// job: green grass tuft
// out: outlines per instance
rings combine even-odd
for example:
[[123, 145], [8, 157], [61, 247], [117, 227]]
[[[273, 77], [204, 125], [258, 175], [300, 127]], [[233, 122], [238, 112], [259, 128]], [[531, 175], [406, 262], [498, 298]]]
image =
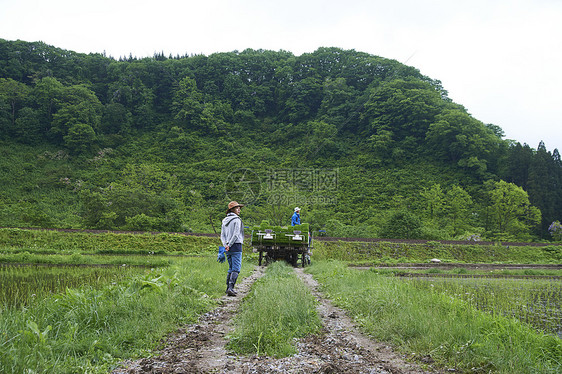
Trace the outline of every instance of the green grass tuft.
[[230, 337], [228, 348], [240, 354], [252, 354], [285, 357], [296, 353], [293, 340], [319, 331], [321, 323], [316, 311], [316, 301], [310, 291], [297, 277], [293, 269], [283, 262], [275, 262], [267, 268], [266, 275], [254, 284], [251, 293], [247, 296], [235, 321], [236, 325], [235, 330]]

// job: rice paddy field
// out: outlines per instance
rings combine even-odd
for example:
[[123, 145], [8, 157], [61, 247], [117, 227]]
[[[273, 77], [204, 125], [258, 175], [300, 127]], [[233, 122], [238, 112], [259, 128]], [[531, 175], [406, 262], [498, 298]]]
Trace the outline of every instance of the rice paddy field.
[[28, 265], [0, 264], [0, 310], [9, 308], [30, 306], [35, 300], [39, 300], [53, 294], [65, 292], [69, 288], [79, 288], [83, 286], [98, 288], [108, 284], [115, 284], [134, 275], [148, 272], [146, 267], [138, 267], [109, 265], [105, 266], [96, 266], [88, 265], [84, 266], [62, 265], [63, 266], [45, 264], [41, 265], [35, 264]]
[[[107, 372], [119, 358], [147, 354], [165, 333], [179, 324], [195, 321], [198, 315], [209, 310], [224, 291], [223, 268], [216, 261], [217, 238], [197, 238], [171, 234], [115, 234], [59, 233], [0, 228], [0, 372], [69, 372]], [[514, 266], [492, 270], [488, 267], [454, 266], [456, 249], [446, 248], [439, 254], [434, 245], [419, 246], [413, 249], [404, 244], [396, 251], [396, 244], [377, 246], [378, 258], [385, 255], [391, 265], [400, 268], [401, 264], [448, 254], [448, 268], [408, 270], [385, 267], [367, 267], [361, 271], [348, 267], [360, 258], [354, 252], [364, 255], [364, 246], [346, 243], [336, 248], [317, 246], [310, 271], [322, 282], [335, 302], [349, 308], [359, 324], [375, 332], [413, 314], [397, 317], [395, 312], [403, 309], [413, 298], [419, 298], [418, 306], [436, 300], [446, 301], [456, 311], [446, 313], [443, 320], [469, 309], [497, 320], [493, 326], [521, 325], [526, 341], [531, 334], [547, 342], [548, 361], [538, 358], [533, 367], [561, 368], [561, 360], [552, 359], [562, 348], [562, 287], [559, 246], [540, 249], [468, 248], [462, 255], [462, 261], [467, 261], [470, 251], [475, 251], [480, 263], [492, 264], [498, 257], [507, 258], [511, 253], [510, 264], [534, 263], [534, 268], [518, 269]], [[408, 326], [402, 335], [398, 326], [377, 334], [380, 339], [406, 343], [406, 349], [422, 350], [411, 345], [418, 333]], [[427, 333], [429, 341], [447, 338], [454, 329], [464, 329], [447, 320], [450, 326], [441, 333]], [[157, 330], [150, 320], [138, 323], [155, 313], [160, 313], [168, 317]], [[414, 324], [431, 317], [420, 308]], [[257, 262], [250, 249], [244, 256], [246, 263]], [[482, 346], [480, 355], [492, 354], [493, 349]], [[443, 355], [442, 359], [454, 362], [459, 357]], [[437, 322], [429, 321], [424, 326], [436, 326]], [[402, 300], [396, 290], [404, 290]], [[449, 341], [451, 347], [463, 344]], [[403, 257], [411, 251], [413, 257]], [[388, 320], [380, 319], [386, 313]]]
[[477, 309], [493, 315], [501, 315], [514, 318], [531, 326], [538, 331], [554, 335], [562, 339], [562, 281], [555, 279], [550, 280], [534, 279], [498, 279], [476, 278], [417, 278], [413, 277], [405, 279], [416, 288], [437, 294], [443, 294], [466, 302]]

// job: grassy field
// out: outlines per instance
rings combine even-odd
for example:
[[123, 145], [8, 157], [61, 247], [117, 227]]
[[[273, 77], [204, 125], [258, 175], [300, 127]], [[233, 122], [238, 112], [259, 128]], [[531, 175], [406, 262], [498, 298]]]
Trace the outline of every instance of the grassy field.
[[15, 251], [19, 250], [36, 253], [41, 252], [51, 254], [66, 254], [70, 253], [93, 254], [123, 254], [130, 255], [137, 254], [141, 255], [156, 254], [200, 254], [215, 250], [220, 241], [218, 238], [199, 236], [188, 236], [180, 234], [167, 233], [153, 234], [149, 233], [141, 234], [72, 232], [40, 230], [30, 230], [5, 228], [0, 230], [0, 248], [11, 248]]
[[499, 313], [488, 313], [478, 309], [462, 297], [449, 292], [431, 291], [402, 279], [350, 268], [344, 262], [332, 261], [321, 261], [314, 264], [309, 270], [323, 284], [324, 290], [335, 303], [348, 311], [357, 323], [368, 333], [378, 340], [389, 342], [413, 357], [431, 359], [448, 368], [453, 368], [462, 372], [535, 373], [558, 373], [562, 371], [562, 340], [553, 335], [539, 332], [526, 323]]
[[53, 294], [65, 292], [66, 288], [79, 288], [85, 286], [100, 288], [106, 285], [119, 282], [138, 274], [147, 273], [151, 269], [127, 266], [96, 267], [88, 266], [45, 266], [41, 265], [19, 266], [0, 264], [0, 311], [16, 307], [23, 307], [32, 305], [35, 300], [40, 300]]
[[[74, 373], [79, 372], [106, 373], [122, 359], [150, 355], [162, 337], [182, 324], [192, 323], [203, 313], [213, 308], [224, 291], [225, 264], [216, 263], [217, 238], [164, 234], [75, 233], [34, 230], [0, 229], [0, 373]], [[405, 279], [395, 276], [392, 270], [358, 270], [348, 268], [350, 263], [378, 263], [425, 262], [437, 256], [447, 263], [560, 263], [560, 246], [508, 248], [501, 246], [450, 246], [433, 243], [411, 245], [391, 243], [372, 244], [341, 242], [316, 242], [312, 266], [307, 268], [321, 284], [327, 295], [350, 314], [360, 327], [377, 339], [393, 345], [413, 358], [430, 358], [446, 368], [455, 368], [458, 372], [555, 373], [562, 371], [562, 340], [556, 336], [556, 327], [560, 327], [560, 281], [520, 280], [516, 283], [475, 279], [461, 280]], [[230, 337], [229, 347], [237, 352], [284, 356], [294, 353], [293, 339], [316, 331], [319, 326], [314, 297], [284, 263], [273, 263], [243, 302], [235, 331]], [[245, 246], [243, 277], [248, 274], [256, 256]], [[458, 267], [449, 272], [471, 274]]]
[[[226, 266], [217, 262], [215, 255], [217, 239], [192, 237], [170, 234], [98, 234], [9, 229], [1, 229], [0, 234], [0, 342], [0, 373], [106, 373], [122, 359], [149, 355], [164, 335], [181, 325], [194, 322], [203, 313], [214, 307], [218, 299], [224, 292], [223, 282]], [[240, 276], [246, 276], [249, 269]]]
[[531, 264], [535, 263], [548, 264], [562, 264], [562, 245], [534, 246], [508, 246], [497, 243], [492, 245], [468, 244], [444, 244], [434, 241], [421, 244], [413, 243], [369, 242], [328, 241], [314, 240], [314, 258], [318, 260], [323, 259], [334, 259], [353, 262], [357, 264], [392, 264], [414, 262], [427, 262], [431, 259], [438, 258], [444, 262], [467, 263], [514, 263]]
[[532, 327], [536, 330], [562, 338], [562, 281], [558, 280], [501, 279], [464, 278], [460, 279], [422, 278], [410, 278], [403, 280], [419, 290], [437, 295], [441, 294], [462, 300], [472, 307], [490, 314], [514, 318]]
[[153, 269], [140, 275], [136, 275], [99, 287], [84, 285], [77, 288], [70, 288], [35, 301], [25, 307], [4, 309], [0, 315], [0, 372], [5, 373], [35, 372], [40, 373], [73, 373], [82, 372], [105, 373], [121, 359], [148, 355], [162, 337], [182, 324], [195, 322], [199, 315], [213, 308], [218, 297], [224, 293], [223, 281], [225, 269], [224, 264], [218, 264], [215, 259], [208, 256], [203, 258], [179, 258], [173, 265], [160, 269]]

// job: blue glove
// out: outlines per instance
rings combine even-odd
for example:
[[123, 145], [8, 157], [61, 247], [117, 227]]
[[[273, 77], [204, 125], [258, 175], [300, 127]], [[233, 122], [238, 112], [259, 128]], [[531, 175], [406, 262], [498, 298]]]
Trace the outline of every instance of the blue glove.
[[225, 255], [225, 247], [223, 246], [219, 246], [218, 256], [217, 257], [217, 261], [220, 263], [222, 263], [226, 260]]

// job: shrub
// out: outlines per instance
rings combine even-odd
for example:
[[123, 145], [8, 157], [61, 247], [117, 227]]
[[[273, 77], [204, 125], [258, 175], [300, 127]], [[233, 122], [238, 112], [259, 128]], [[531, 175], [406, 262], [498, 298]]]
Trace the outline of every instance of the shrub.
[[91, 126], [87, 124], [75, 124], [69, 129], [68, 134], [64, 138], [65, 143], [69, 149], [76, 153], [82, 153], [86, 152], [91, 151], [92, 145], [96, 137], [95, 132]]
[[398, 211], [392, 215], [384, 225], [381, 232], [381, 236], [385, 238], [414, 239], [418, 239], [422, 238], [422, 222], [417, 216], [407, 211]]
[[556, 221], [552, 222], [548, 229], [549, 232], [555, 241], [562, 241], [562, 225], [559, 221]]

